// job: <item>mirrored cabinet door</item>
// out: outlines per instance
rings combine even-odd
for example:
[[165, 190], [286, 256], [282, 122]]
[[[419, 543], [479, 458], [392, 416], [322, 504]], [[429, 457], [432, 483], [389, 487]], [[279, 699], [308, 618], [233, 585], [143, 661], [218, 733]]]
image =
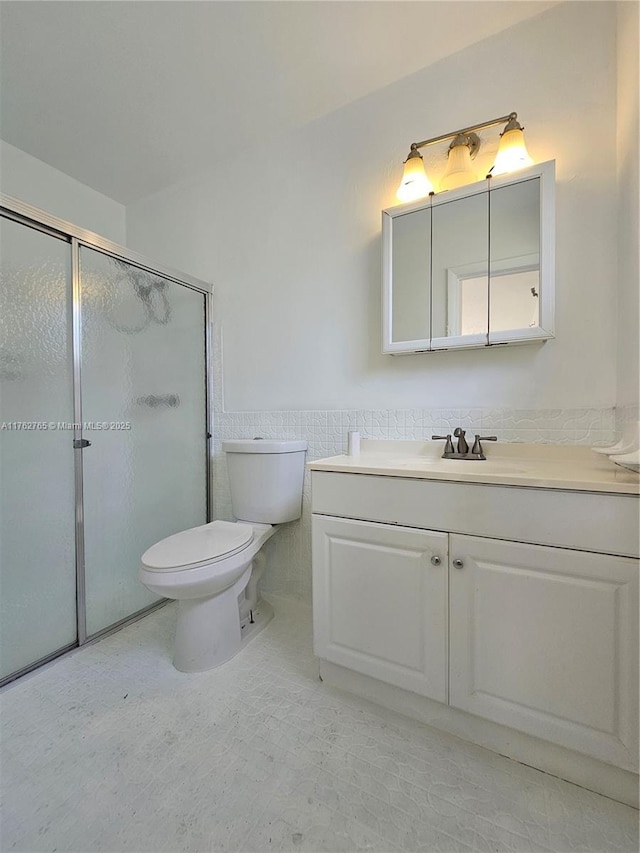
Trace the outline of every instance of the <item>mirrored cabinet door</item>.
[[431, 242], [431, 208], [424, 208], [413, 213], [398, 217], [394, 222], [394, 250], [391, 260], [394, 285], [392, 299], [391, 330], [392, 340], [401, 342], [414, 341], [419, 348], [427, 348], [431, 334], [430, 292]]
[[488, 325], [489, 219], [488, 193], [484, 191], [470, 196], [444, 202], [432, 208], [433, 224], [431, 299], [433, 319], [431, 349], [485, 344]]
[[496, 342], [529, 335], [531, 330], [540, 328], [540, 294], [541, 290], [540, 269], [540, 178], [533, 179], [494, 189], [490, 195], [490, 223], [489, 340]]

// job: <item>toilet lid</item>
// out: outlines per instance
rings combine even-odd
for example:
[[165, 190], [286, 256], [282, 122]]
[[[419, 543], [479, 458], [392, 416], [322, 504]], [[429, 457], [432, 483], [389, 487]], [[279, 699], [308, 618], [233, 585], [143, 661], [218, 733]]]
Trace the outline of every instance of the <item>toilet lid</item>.
[[215, 521], [206, 525], [197, 527], [172, 535], [150, 547], [141, 558], [143, 564], [150, 569], [159, 570], [174, 570], [184, 569], [234, 554], [244, 549], [253, 540], [253, 530], [250, 525], [220, 521]]

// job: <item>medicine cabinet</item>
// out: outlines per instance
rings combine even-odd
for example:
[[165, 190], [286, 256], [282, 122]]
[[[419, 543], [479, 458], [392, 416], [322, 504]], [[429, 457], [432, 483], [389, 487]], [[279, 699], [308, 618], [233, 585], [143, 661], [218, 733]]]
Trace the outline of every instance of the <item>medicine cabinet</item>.
[[551, 161], [511, 173], [382, 211], [383, 282], [383, 353], [397, 354], [542, 341], [554, 337], [555, 162]]

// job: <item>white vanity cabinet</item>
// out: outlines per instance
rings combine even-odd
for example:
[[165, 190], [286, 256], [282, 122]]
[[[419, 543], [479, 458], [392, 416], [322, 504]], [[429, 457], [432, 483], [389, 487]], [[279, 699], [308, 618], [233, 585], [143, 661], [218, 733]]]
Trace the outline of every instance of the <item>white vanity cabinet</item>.
[[638, 566], [635, 559], [458, 535], [450, 535], [450, 705], [631, 770], [637, 766], [637, 732]]
[[444, 533], [315, 515], [313, 520], [314, 610], [315, 653], [324, 659], [442, 702], [447, 700], [447, 562], [448, 535]]
[[[314, 645], [322, 676], [330, 681], [336, 665], [353, 673], [354, 689], [375, 700], [379, 694], [374, 682], [356, 685], [361, 675], [409, 692], [403, 706], [388, 692], [386, 704], [440, 725], [445, 710], [455, 716], [447, 728], [482, 743], [555, 773], [554, 755], [536, 763], [536, 745], [513, 746], [514, 730], [634, 774], [638, 766], [638, 616], [637, 495], [601, 494], [326, 471], [312, 472]], [[582, 775], [576, 771], [571, 778], [596, 790], [602, 764]], [[495, 730], [478, 735], [472, 720], [485, 720], [504, 728], [504, 749]], [[335, 683], [351, 690], [349, 675], [339, 675]], [[415, 704], [420, 696], [432, 701], [428, 711]], [[454, 708], [470, 716], [456, 721]]]

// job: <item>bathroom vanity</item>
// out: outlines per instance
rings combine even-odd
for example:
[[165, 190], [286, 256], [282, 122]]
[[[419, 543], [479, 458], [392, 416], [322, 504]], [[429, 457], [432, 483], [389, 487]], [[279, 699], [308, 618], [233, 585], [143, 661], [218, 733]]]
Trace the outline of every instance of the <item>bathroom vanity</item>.
[[361, 455], [333, 457], [312, 463], [314, 646], [324, 680], [517, 759], [626, 802], [637, 802], [638, 738], [638, 571], [639, 477], [584, 448], [542, 445], [492, 445], [486, 461], [441, 460], [441, 442], [363, 441]]

